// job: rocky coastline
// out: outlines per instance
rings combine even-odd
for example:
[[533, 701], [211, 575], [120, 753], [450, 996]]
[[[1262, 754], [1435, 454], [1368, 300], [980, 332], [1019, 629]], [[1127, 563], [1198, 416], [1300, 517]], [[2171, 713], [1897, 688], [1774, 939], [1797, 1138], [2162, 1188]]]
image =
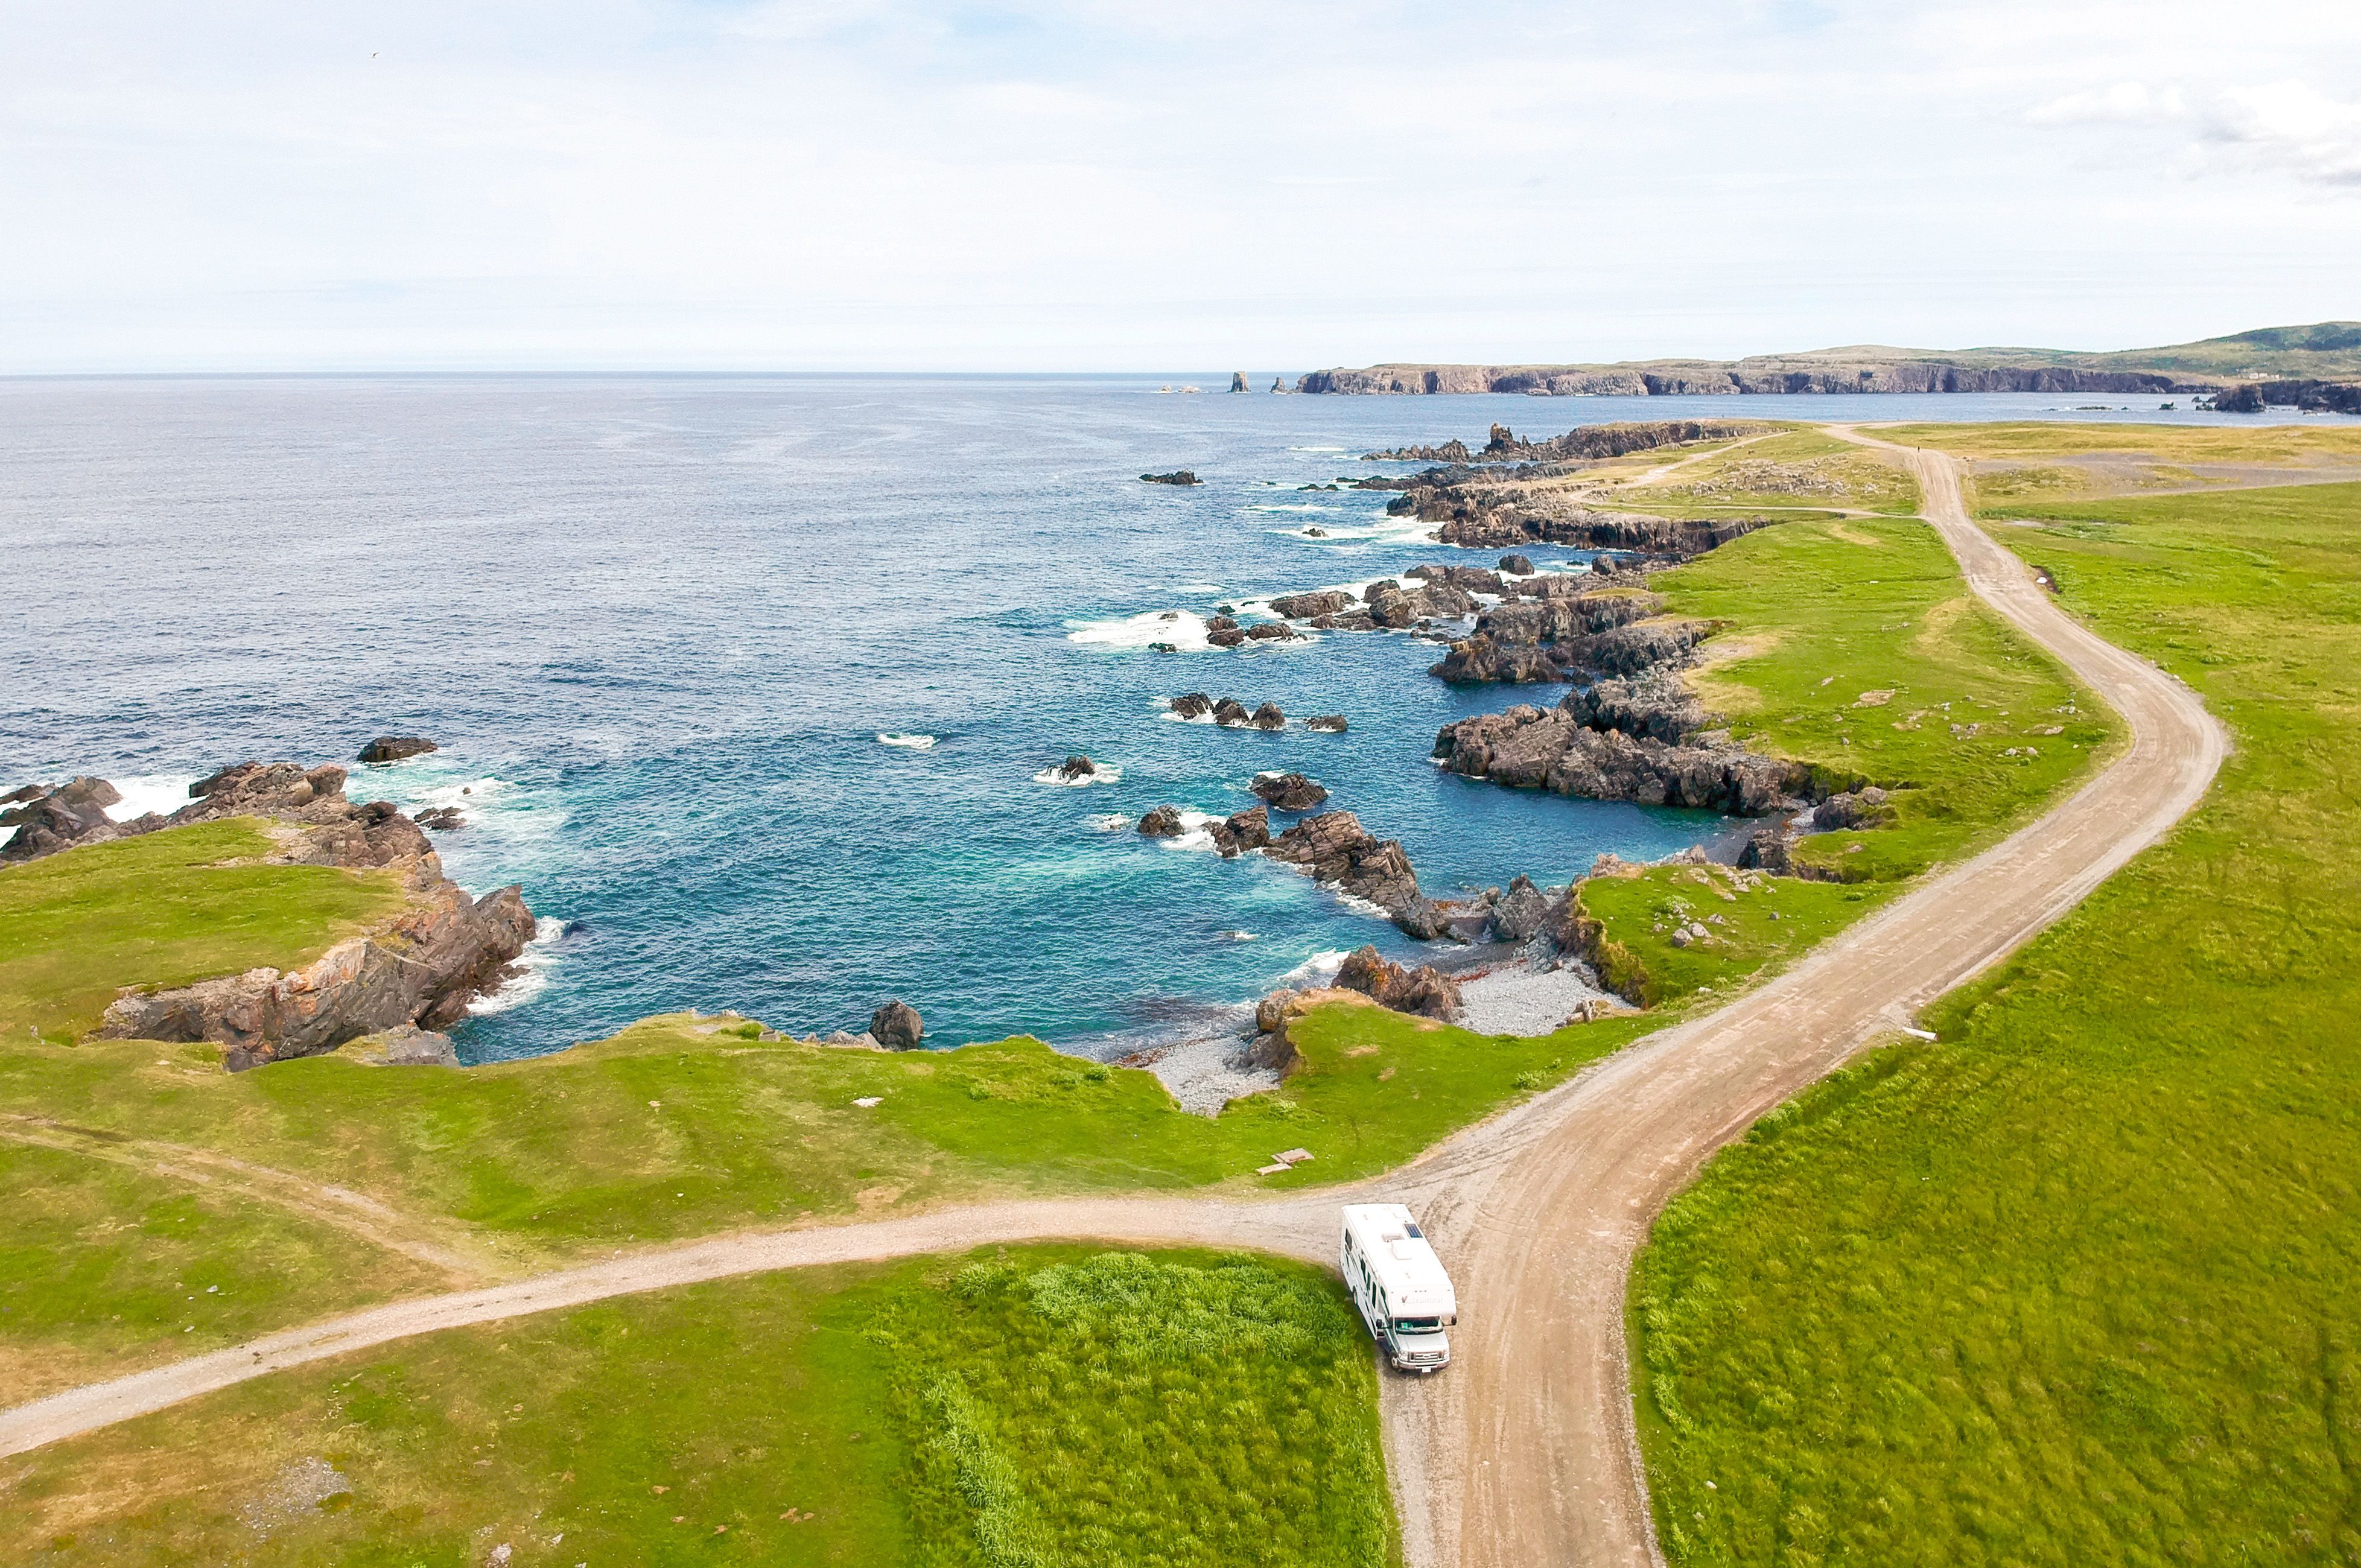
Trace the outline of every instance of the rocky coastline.
[[257, 818], [276, 844], [265, 862], [394, 872], [405, 894], [402, 910], [379, 929], [340, 942], [299, 970], [259, 969], [171, 989], [126, 992], [108, 1007], [93, 1037], [214, 1043], [228, 1071], [329, 1051], [354, 1041], [375, 1042], [359, 1058], [387, 1064], [456, 1061], [444, 1030], [466, 1016], [470, 1003], [508, 981], [538, 924], [517, 887], [504, 887], [477, 900], [446, 877], [428, 837], [412, 818], [385, 801], [355, 803], [346, 798], [344, 766], [249, 762], [229, 766], [191, 786], [191, 803], [168, 816], [150, 814], [117, 824], [104, 814], [122, 798], [107, 781], [82, 777], [53, 789], [21, 792], [5, 818], [17, 828], [0, 859], [17, 862], [165, 829], [230, 818]]

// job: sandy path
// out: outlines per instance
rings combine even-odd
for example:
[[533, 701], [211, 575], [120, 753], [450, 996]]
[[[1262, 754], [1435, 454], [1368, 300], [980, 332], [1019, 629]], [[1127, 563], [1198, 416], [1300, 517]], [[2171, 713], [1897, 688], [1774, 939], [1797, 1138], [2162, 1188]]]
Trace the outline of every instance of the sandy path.
[[562, 1308], [612, 1296], [761, 1271], [1046, 1238], [1254, 1247], [1323, 1262], [1333, 1248], [1336, 1206], [1361, 1190], [1416, 1205], [1457, 1279], [1464, 1310], [1451, 1373], [1425, 1382], [1388, 1376], [1383, 1394], [1389, 1459], [1411, 1564], [1649, 1563], [1656, 1560], [1628, 1390], [1621, 1306], [1631, 1259], [1653, 1217], [1708, 1154], [1768, 1110], [2056, 919], [2196, 804], [2225, 753], [2225, 736], [2185, 686], [2072, 623], [2012, 556], [1968, 521], [1949, 459], [1901, 449], [1971, 586], [2127, 718], [2129, 749], [2064, 805], [1976, 859], [1916, 889], [1730, 1006], [1639, 1042], [1551, 1091], [1455, 1137], [1383, 1181], [1268, 1201], [1137, 1197], [995, 1203], [868, 1223], [708, 1238], [506, 1285], [394, 1304], [0, 1411], [0, 1455], [13, 1454], [268, 1373], [421, 1332]]

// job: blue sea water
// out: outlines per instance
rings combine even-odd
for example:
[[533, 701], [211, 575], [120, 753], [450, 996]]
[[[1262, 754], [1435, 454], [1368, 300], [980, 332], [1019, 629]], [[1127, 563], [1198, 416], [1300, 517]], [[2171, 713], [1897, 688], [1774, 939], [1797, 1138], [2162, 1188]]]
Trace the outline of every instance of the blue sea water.
[[[1309, 773], [1378, 835], [1401, 839], [1431, 895], [1580, 872], [1601, 851], [1648, 859], [1731, 832], [1716, 817], [1516, 794], [1442, 774], [1427, 757], [1442, 722], [1549, 692], [1455, 691], [1423, 674], [1441, 650], [1402, 635], [1328, 634], [1297, 644], [1159, 654], [1131, 619], [1389, 576], [1425, 560], [1469, 560], [1384, 517], [1385, 493], [1296, 488], [1401, 466], [1360, 462], [1371, 447], [1482, 436], [1494, 419], [1552, 434], [1576, 422], [1665, 417], [2204, 419], [2121, 398], [2103, 415], [2054, 397], [1425, 400], [1162, 394], [1144, 378], [504, 377], [0, 381], [0, 520], [10, 586], [0, 618], [0, 785], [96, 772], [159, 799], [222, 763], [250, 758], [348, 759], [372, 734], [425, 733], [441, 752], [354, 776], [354, 797], [462, 806], [471, 824], [439, 841], [449, 872], [478, 893], [513, 881], [550, 922], [528, 978], [458, 1033], [470, 1060], [542, 1053], [663, 1010], [733, 1008], [793, 1029], [859, 1028], [884, 997], [909, 999], [945, 1043], [1024, 1031], [1104, 1055], [1255, 997], [1322, 956], [1369, 942], [1400, 954], [1419, 945], [1275, 862], [1144, 840], [1118, 824], [1158, 804], [1228, 814], [1260, 770]], [[1160, 718], [1167, 698], [1194, 689], [1350, 719], [1345, 736], [1223, 730]], [[1068, 789], [1034, 777], [1076, 750], [1121, 770], [1119, 782]], [[1186, 466], [1206, 481], [1192, 490], [1140, 484], [1137, 475]]]

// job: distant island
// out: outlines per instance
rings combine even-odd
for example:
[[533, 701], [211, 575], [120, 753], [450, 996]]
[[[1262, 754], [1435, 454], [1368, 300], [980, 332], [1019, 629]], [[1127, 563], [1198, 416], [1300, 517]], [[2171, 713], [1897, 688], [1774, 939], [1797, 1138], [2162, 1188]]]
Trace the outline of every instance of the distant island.
[[2179, 345], [2105, 353], [2001, 346], [1946, 351], [1861, 345], [1721, 361], [1667, 359], [1617, 363], [1505, 366], [1397, 364], [1314, 371], [1301, 378], [1295, 389], [1303, 393], [1372, 394], [1526, 393], [1532, 395], [1710, 395], [1780, 393], [1994, 392], [2200, 394], [2284, 380], [2350, 381], [2361, 378], [2361, 321], [2260, 329]]

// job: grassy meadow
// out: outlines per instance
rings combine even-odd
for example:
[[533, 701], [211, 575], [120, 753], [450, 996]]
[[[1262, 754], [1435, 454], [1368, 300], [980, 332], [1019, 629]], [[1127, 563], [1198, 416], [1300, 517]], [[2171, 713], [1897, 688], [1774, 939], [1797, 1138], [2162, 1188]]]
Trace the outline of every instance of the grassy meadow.
[[2100, 631], [2187, 680], [2235, 732], [2235, 751], [2196, 814], [2005, 966], [1945, 1003], [1928, 1020], [1940, 1040], [1879, 1052], [1764, 1119], [1665, 1212], [1631, 1281], [1635, 1392], [1661, 1540], [1673, 1563], [2095, 1564], [2361, 1563], [2361, 486], [2314, 487], [2008, 509], [1999, 536], [2056, 572], [2065, 603]]
[[248, 1384], [14, 1460], [0, 1481], [0, 1560], [21, 1564], [342, 1563], [362, 1568], [474, 1568], [506, 1545], [516, 1565], [752, 1563], [1005, 1568], [1052, 1563], [1191, 1568], [1285, 1563], [1311, 1568], [1384, 1568], [1399, 1560], [1377, 1429], [1375, 1360], [1341, 1286], [1301, 1266], [1242, 1256], [1042, 1247], [881, 1266], [811, 1270], [691, 1287], [438, 1334]]
[[[1616, 490], [1607, 499], [1615, 508], [1695, 515], [1726, 510], [1828, 508], [1905, 516], [1916, 511], [1917, 491], [1907, 472], [1872, 451], [1810, 428], [1796, 428], [1754, 440], [1726, 444], [1650, 486]], [[1686, 447], [1649, 455], [1656, 460], [1630, 469], [1634, 476], [1699, 448]]]

